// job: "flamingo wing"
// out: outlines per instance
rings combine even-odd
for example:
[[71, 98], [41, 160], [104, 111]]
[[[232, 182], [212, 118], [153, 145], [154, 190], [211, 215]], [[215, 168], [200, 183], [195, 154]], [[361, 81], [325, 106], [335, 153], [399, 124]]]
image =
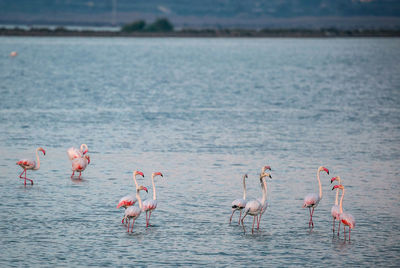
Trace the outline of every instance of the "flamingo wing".
[[340, 218], [340, 208], [336, 205], [334, 205], [333, 207], [332, 205], [331, 212], [332, 217], [333, 217], [337, 220], [341, 219]]
[[16, 164], [20, 166], [24, 169], [32, 169], [36, 167], [36, 162], [32, 160], [23, 159], [23, 160], [18, 161]]
[[136, 203], [137, 200], [135, 196], [131, 195], [129, 195], [122, 197], [119, 201], [117, 207], [117, 208], [124, 207], [126, 208], [132, 206]]
[[125, 211], [125, 218], [136, 218], [140, 215], [141, 211], [139, 207], [135, 206], [132, 206], [128, 207]]
[[76, 148], [72, 147], [67, 150], [67, 154], [69, 158], [71, 161], [76, 158], [82, 158], [83, 156], [83, 154]]
[[248, 202], [247, 203], [245, 207], [245, 212], [251, 215], [257, 215], [261, 212], [262, 208], [262, 204], [257, 200], [252, 200]]
[[143, 202], [143, 211], [153, 210], [156, 209], [157, 205], [157, 200], [152, 199], [148, 199]]
[[75, 171], [84, 171], [86, 169], [88, 162], [87, 163], [86, 159], [82, 158], [76, 158], [72, 160], [72, 170]]
[[316, 207], [318, 204], [320, 200], [318, 195], [314, 193], [310, 194], [308, 194], [304, 199], [304, 201], [303, 208], [308, 207]]
[[342, 223], [348, 226], [352, 229], [355, 227], [355, 220], [353, 216], [349, 213], [347, 213], [343, 212], [340, 216], [340, 219]]
[[232, 204], [232, 208], [235, 209], [242, 209], [246, 207], [247, 201], [243, 199], [237, 199], [233, 201]]

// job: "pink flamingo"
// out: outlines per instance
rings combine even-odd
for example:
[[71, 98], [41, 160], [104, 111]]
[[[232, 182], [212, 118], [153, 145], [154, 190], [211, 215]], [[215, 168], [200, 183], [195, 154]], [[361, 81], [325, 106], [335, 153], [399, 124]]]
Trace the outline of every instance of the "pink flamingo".
[[67, 150], [67, 154], [69, 158], [71, 161], [76, 158], [82, 158], [88, 151], [88, 146], [85, 144], [81, 144], [80, 149], [79, 151], [77, 148], [72, 147]]
[[[262, 203], [263, 207], [262, 210], [257, 219], [257, 229], [259, 229], [259, 225], [261, 221], [261, 217], [265, 212], [268, 206], [268, 203], [266, 199], [264, 203]], [[261, 171], [261, 174], [265, 172], [267, 169], [271, 171], [271, 167], [269, 166], [264, 166]], [[261, 179], [260, 178], [261, 187], [265, 187], [267, 193], [267, 187], [266, 189], [267, 184], [265, 182], [265, 186]], [[258, 201], [261, 202], [262, 198], [259, 198]]]
[[139, 186], [136, 190], [136, 197], [138, 201], [139, 205], [139, 207], [135, 206], [131, 206], [126, 209], [124, 218], [128, 220], [127, 231], [129, 232], [130, 219], [133, 219], [131, 230], [132, 233], [134, 225], [136, 219], [140, 216], [142, 209], [143, 206], [142, 203], [139, 192], [141, 191], [139, 190], [144, 190], [147, 192], [148, 192], [147, 188], [143, 186]]
[[[136, 196], [132, 195], [126, 195], [120, 199], [117, 205], [117, 208], [124, 207], [125, 209], [125, 210], [129, 207], [134, 205], [137, 201]], [[136, 180], [136, 176], [140, 174], [143, 178], [144, 176], [145, 175], [141, 172], [136, 170], [133, 174], [133, 178], [135, 183], [135, 187], [138, 188], [138, 184]], [[124, 216], [121, 222], [122, 223], [124, 223], [125, 218]]]
[[[143, 202], [143, 211], [147, 212], [146, 213], [146, 226], [147, 228], [150, 224], [150, 219], [152, 211], [156, 209], [157, 206], [156, 191], [154, 180], [155, 175], [156, 176], [160, 176], [163, 177], [163, 174], [160, 172], [153, 172], [152, 175], [152, 179], [153, 195], [153, 199], [148, 199]], [[148, 215], [149, 212], [149, 217]]]
[[[257, 200], [252, 200], [248, 202], [247, 203], [244, 210], [244, 215], [242, 219], [241, 220], [244, 231], [245, 233], [244, 221], [245, 217], [249, 214], [249, 215], [253, 216], [252, 234], [253, 232], [254, 234], [254, 228], [255, 220], [262, 211], [264, 202], [266, 201], [266, 188], [261, 186], [262, 190], [262, 198], [261, 202]], [[265, 177], [267, 177], [272, 178], [270, 174], [268, 173], [263, 173], [261, 174], [260, 175], [260, 181], [264, 181], [262, 182], [265, 183]]]
[[[38, 170], [40, 167], [40, 161], [38, 153], [38, 151], [42, 151], [45, 156], [45, 150], [42, 148], [40, 147], [36, 149], [36, 156], [37, 164], [35, 161], [31, 160], [24, 159], [17, 162], [15, 163], [25, 170], [20, 174], [20, 178], [25, 180], [24, 183], [25, 186], [26, 184], [26, 180], [27, 180], [31, 181], [31, 185], [33, 185], [33, 180], [30, 179], [26, 177], [26, 172], [28, 170]], [[24, 172], [25, 174], [25, 176], [23, 178], [22, 175]]]
[[[338, 205], [339, 188], [337, 188], [336, 191], [335, 205], [332, 206], [331, 210], [331, 214], [333, 218], [333, 234], [335, 231], [335, 220], [338, 220], [339, 222], [338, 234], [339, 236], [340, 226], [340, 209]], [[340, 186], [341, 182], [341, 178], [338, 176], [331, 178], [331, 183], [333, 183], [336, 179], [339, 183]]]
[[[321, 171], [325, 171], [328, 175], [329, 174], [329, 170], [326, 168], [322, 166], [320, 166], [317, 171], [317, 176], [319, 187], [319, 195], [314, 193], [310, 194], [307, 195], [304, 199], [303, 209], [304, 208], [309, 208], [310, 217], [309, 224], [309, 228], [311, 224], [313, 229], [314, 227], [314, 226], [312, 218], [314, 211], [314, 210], [318, 205], [320, 201], [322, 198], [322, 190], [321, 183], [319, 175]], [[312, 212], [311, 210], [312, 207]]]
[[88, 155], [84, 155], [83, 157], [79, 158], [74, 158], [72, 161], [72, 168], [73, 174], [72, 172], [71, 178], [73, 178], [75, 171], [79, 172], [79, 179], [81, 179], [81, 174], [86, 168], [89, 163], [90, 165], [90, 156]]
[[355, 220], [353, 216], [349, 213], [343, 212], [343, 206], [342, 208], [344, 195], [345, 194], [345, 190], [343, 185], [336, 185], [331, 189], [333, 190], [337, 188], [341, 189], [342, 191], [342, 195], [340, 201], [340, 220], [344, 225], [344, 239], [346, 239], [345, 230], [345, 226], [348, 226], [349, 228], [349, 242], [350, 240], [351, 229], [354, 229], [355, 225]]
[[232, 206], [232, 213], [230, 219], [230, 223], [231, 223], [234, 212], [238, 210], [240, 211], [239, 219], [238, 224], [240, 225], [241, 216], [242, 214], [242, 209], [244, 209], [247, 203], [246, 198], [246, 186], [245, 179], [249, 177], [248, 176], [246, 173], [243, 177], [243, 198], [234, 200], [232, 203], [231, 208]]

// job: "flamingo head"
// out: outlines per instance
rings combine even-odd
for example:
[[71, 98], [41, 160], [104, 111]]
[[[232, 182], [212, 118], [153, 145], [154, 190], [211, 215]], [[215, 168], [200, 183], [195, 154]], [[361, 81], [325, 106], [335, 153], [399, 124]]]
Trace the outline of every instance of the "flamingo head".
[[144, 174], [140, 171], [136, 170], [134, 173], [134, 176], [138, 175], [142, 175], [140, 176], [144, 177]]
[[145, 193], [148, 193], [148, 189], [144, 186], [143, 187], [142, 185], [138, 187], [138, 191], [143, 190], [147, 192]]
[[262, 168], [262, 172], [260, 173], [264, 173], [266, 170], [270, 170], [271, 172], [271, 167], [269, 166], [265, 166]]
[[333, 177], [331, 178], [331, 182], [332, 184], [335, 180], [339, 181], [340, 184], [340, 177], [338, 176], [335, 177]]
[[[86, 144], [82, 144], [80, 148], [81, 151], [84, 156], [88, 151], [88, 146]], [[82, 149], [85, 148], [85, 150]]]
[[333, 190], [337, 188], [341, 189], [342, 191], [344, 188], [344, 186], [340, 184], [341, 185], [336, 185], [331, 189]]
[[159, 176], [163, 177], [163, 174], [160, 172], [153, 172], [152, 175], [152, 177]]
[[244, 174], [243, 178], [248, 178], [248, 175], [246, 174]]
[[44, 155], [46, 155], [45, 150], [43, 148], [39, 147], [38, 150], [38, 151], [42, 151]]
[[89, 155], [85, 155], [84, 158], [87, 159], [88, 163], [89, 165], [90, 163], [90, 156]]
[[260, 182], [262, 182], [262, 179], [265, 177], [270, 177], [268, 178], [272, 179], [272, 177], [269, 173], [265, 173], [265, 172], [261, 174], [260, 177]]
[[320, 166], [318, 170], [320, 172], [321, 171], [325, 171], [329, 176], [329, 170], [326, 168], [322, 166]]

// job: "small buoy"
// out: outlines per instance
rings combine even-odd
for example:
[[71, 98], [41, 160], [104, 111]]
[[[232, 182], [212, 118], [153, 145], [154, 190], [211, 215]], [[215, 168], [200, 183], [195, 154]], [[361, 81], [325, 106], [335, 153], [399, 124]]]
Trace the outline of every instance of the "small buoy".
[[10, 54], [11, 57], [13, 57], [17, 56], [17, 52], [16, 51], [12, 51]]

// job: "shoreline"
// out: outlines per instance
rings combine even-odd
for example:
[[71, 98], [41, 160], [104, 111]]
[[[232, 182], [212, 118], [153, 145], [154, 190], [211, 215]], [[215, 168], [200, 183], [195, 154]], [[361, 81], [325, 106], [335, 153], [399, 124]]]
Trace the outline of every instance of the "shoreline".
[[169, 32], [136, 32], [108, 31], [78, 30], [70, 30], [63, 28], [50, 29], [44, 28], [35, 29], [33, 28], [28, 30], [17, 28], [10, 29], [6, 28], [0, 28], [0, 36], [13, 36], [36, 37], [123, 37], [146, 38], [159, 37], [170, 38], [251, 38], [329, 38], [346, 37], [344, 38], [373, 37], [387, 38], [394, 37], [400, 37], [400, 30], [342, 30], [332, 29], [310, 30], [285, 29], [269, 30], [263, 30], [259, 31], [253, 30], [234, 29], [212, 30], [185, 30]]

